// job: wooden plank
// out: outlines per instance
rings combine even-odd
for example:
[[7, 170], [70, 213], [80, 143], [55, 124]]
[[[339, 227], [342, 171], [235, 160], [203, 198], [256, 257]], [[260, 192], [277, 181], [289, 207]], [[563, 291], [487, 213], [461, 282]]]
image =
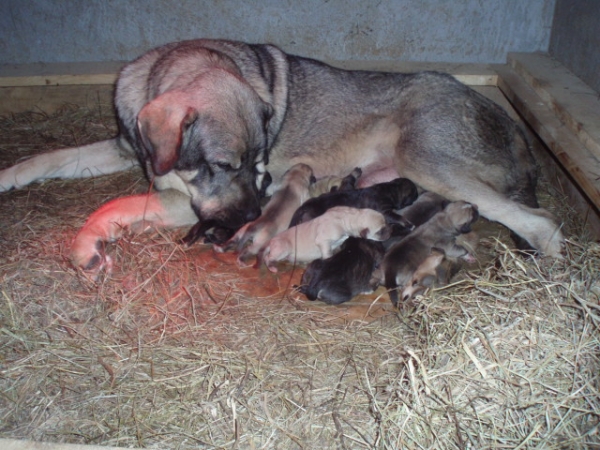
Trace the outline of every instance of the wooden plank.
[[600, 158], [583, 145], [572, 131], [560, 121], [553, 111], [520, 76], [508, 67], [498, 68], [498, 86], [528, 124], [540, 137], [563, 167], [573, 178], [579, 186], [585, 193], [590, 201], [596, 208], [600, 208]]
[[112, 108], [114, 85], [70, 85], [48, 86], [32, 86], [0, 87], [0, 116], [5, 116], [26, 111], [42, 111], [49, 114], [68, 103], [75, 104], [80, 106], [95, 107], [99, 104]]
[[586, 194], [582, 192], [571, 176], [560, 166], [536, 133], [526, 123], [498, 87], [484, 86], [474, 86], [473, 88], [494, 101], [505, 109], [511, 117], [522, 125], [527, 134], [535, 158], [541, 170], [543, 177], [550, 182], [559, 193], [563, 195], [575, 211], [583, 220], [586, 230], [589, 234], [591, 239], [600, 239], [600, 211], [589, 200]]
[[[33, 86], [113, 84], [116, 80], [118, 72], [126, 62], [87, 62], [83, 63], [66, 63], [11, 65], [0, 65], [0, 87]], [[421, 63], [417, 62], [389, 61], [361, 61], [357, 60], [345, 61], [327, 61], [332, 65], [342, 68], [356, 70], [372, 70], [398, 72], [412, 72], [426, 70], [432, 70], [450, 73], [462, 82], [469, 85], [486, 85], [495, 86], [497, 77], [494, 65], [488, 64]]]
[[120, 70], [126, 62], [82, 62], [80, 63], [43, 63], [16, 65], [0, 65], [0, 87], [31, 86], [72, 85], [114, 84]]
[[509, 53], [508, 58], [508, 63], [534, 90], [551, 108], [562, 121], [576, 134], [583, 144], [591, 150], [596, 156], [600, 157], [600, 95], [571, 72], [558, 61], [544, 53]]
[[340, 68], [351, 70], [361, 70], [408, 73], [420, 71], [436, 71], [448, 73], [452, 75], [460, 81], [468, 85], [475, 86], [496, 86], [497, 81], [496, 64], [454, 63], [442, 63], [384, 60], [380, 61], [374, 60], [326, 60], [327, 63]]

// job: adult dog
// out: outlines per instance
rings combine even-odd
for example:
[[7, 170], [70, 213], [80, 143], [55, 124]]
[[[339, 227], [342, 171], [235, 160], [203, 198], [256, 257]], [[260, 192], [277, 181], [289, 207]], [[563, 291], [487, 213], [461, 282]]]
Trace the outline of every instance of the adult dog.
[[107, 260], [101, 243], [121, 237], [123, 228], [141, 222], [160, 227], [174, 227], [195, 224], [199, 219], [234, 228], [260, 216], [259, 192], [266, 169], [274, 180], [268, 191], [273, 193], [287, 168], [303, 162], [313, 168], [317, 179], [326, 176], [343, 176], [360, 166], [364, 177], [382, 181], [404, 177], [451, 200], [464, 200], [478, 205], [483, 216], [503, 224], [543, 254], [560, 257], [563, 238], [554, 217], [539, 207], [535, 195], [536, 167], [523, 133], [499, 106], [447, 75], [431, 72], [406, 74], [340, 70], [307, 58], [287, 54], [274, 46], [215, 40], [195, 40], [169, 44], [150, 51], [123, 68], [116, 86], [115, 104], [120, 128], [119, 137], [94, 144], [40, 155], [0, 172], [0, 189], [7, 190], [51, 177], [74, 178], [126, 170], [138, 162], [153, 181], [158, 192], [113, 200], [92, 214], [73, 242], [71, 257], [74, 265], [89, 270], [99, 270]]

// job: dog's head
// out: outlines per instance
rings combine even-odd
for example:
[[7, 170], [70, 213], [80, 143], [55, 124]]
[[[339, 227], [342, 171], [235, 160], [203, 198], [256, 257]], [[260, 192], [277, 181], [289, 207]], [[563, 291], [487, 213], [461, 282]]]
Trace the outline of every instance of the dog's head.
[[448, 219], [458, 234], [463, 234], [471, 232], [471, 225], [478, 220], [479, 214], [477, 206], [467, 202], [461, 201], [457, 201], [448, 204], [445, 208], [444, 211]]
[[137, 129], [140, 146], [144, 149], [154, 175], [162, 176], [172, 171], [181, 178], [192, 198], [192, 207], [201, 220], [212, 220], [232, 228], [238, 227], [260, 215], [259, 193], [268, 158], [268, 124], [273, 112], [272, 107], [261, 100], [257, 93], [243, 80], [232, 73], [222, 70], [212, 70], [198, 76], [194, 82], [182, 88], [172, 88], [158, 96], [144, 106], [138, 115]]

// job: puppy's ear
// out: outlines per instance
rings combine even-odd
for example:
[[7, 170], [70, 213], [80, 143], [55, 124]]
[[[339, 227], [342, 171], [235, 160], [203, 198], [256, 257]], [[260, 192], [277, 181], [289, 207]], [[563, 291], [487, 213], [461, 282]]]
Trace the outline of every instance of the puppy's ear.
[[164, 98], [160, 96], [145, 105], [139, 113], [137, 122], [139, 137], [151, 160], [153, 170], [155, 174], [161, 176], [171, 171], [179, 158], [184, 132], [198, 119], [198, 113], [194, 108], [176, 103], [167, 103]]
[[361, 230], [359, 234], [361, 238], [367, 239], [365, 238], [367, 238], [369, 234], [369, 229], [367, 228], [365, 228]]

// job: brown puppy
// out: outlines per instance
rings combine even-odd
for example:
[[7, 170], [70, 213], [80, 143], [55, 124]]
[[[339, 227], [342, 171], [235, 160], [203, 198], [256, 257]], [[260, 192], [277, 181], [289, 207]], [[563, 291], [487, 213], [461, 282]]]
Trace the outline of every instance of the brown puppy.
[[[426, 222], [437, 213], [443, 210], [450, 201], [435, 193], [426, 191], [420, 194], [416, 200], [410, 205], [401, 209], [399, 213], [404, 219], [413, 224], [415, 228]], [[391, 237], [383, 243], [387, 250], [400, 241], [409, 234], [411, 230], [393, 223], [391, 229]]]
[[439, 249], [433, 248], [430, 255], [421, 263], [413, 274], [409, 282], [405, 285], [401, 296], [404, 302], [412, 298], [420, 292], [434, 285], [438, 280], [438, 269], [445, 259], [445, 255], [443, 251]]
[[282, 231], [287, 229], [292, 216], [296, 210], [309, 198], [309, 190], [314, 180], [313, 172], [310, 166], [301, 163], [293, 166], [285, 173], [280, 187], [273, 196], [260, 217], [256, 221], [248, 223], [243, 227], [221, 248], [215, 247], [218, 251], [235, 249], [242, 252], [238, 258], [238, 264], [243, 266], [247, 265], [247, 261], [253, 256], [259, 254], [273, 237]]
[[299, 262], [308, 262], [321, 258], [329, 258], [338, 247], [350, 236], [358, 236], [369, 239], [380, 241], [389, 237], [389, 229], [382, 213], [368, 209], [361, 209], [342, 206], [331, 208], [324, 214], [312, 220], [286, 230], [280, 233], [270, 241], [264, 252], [264, 262], [271, 271], [276, 272], [275, 262], [285, 260]]
[[480, 217], [476, 206], [466, 202], [460, 201], [448, 204], [441, 212], [436, 214], [428, 221], [416, 229], [404, 239], [392, 247], [386, 254], [381, 266], [381, 274], [383, 274], [385, 285], [389, 292], [392, 303], [397, 307], [398, 301], [398, 288], [405, 288], [409, 286], [414, 275], [421, 265], [431, 254], [434, 248], [441, 250], [447, 257], [454, 258], [465, 256], [469, 253], [466, 248], [457, 244], [456, 239], [459, 235], [471, 232], [471, 225]]

